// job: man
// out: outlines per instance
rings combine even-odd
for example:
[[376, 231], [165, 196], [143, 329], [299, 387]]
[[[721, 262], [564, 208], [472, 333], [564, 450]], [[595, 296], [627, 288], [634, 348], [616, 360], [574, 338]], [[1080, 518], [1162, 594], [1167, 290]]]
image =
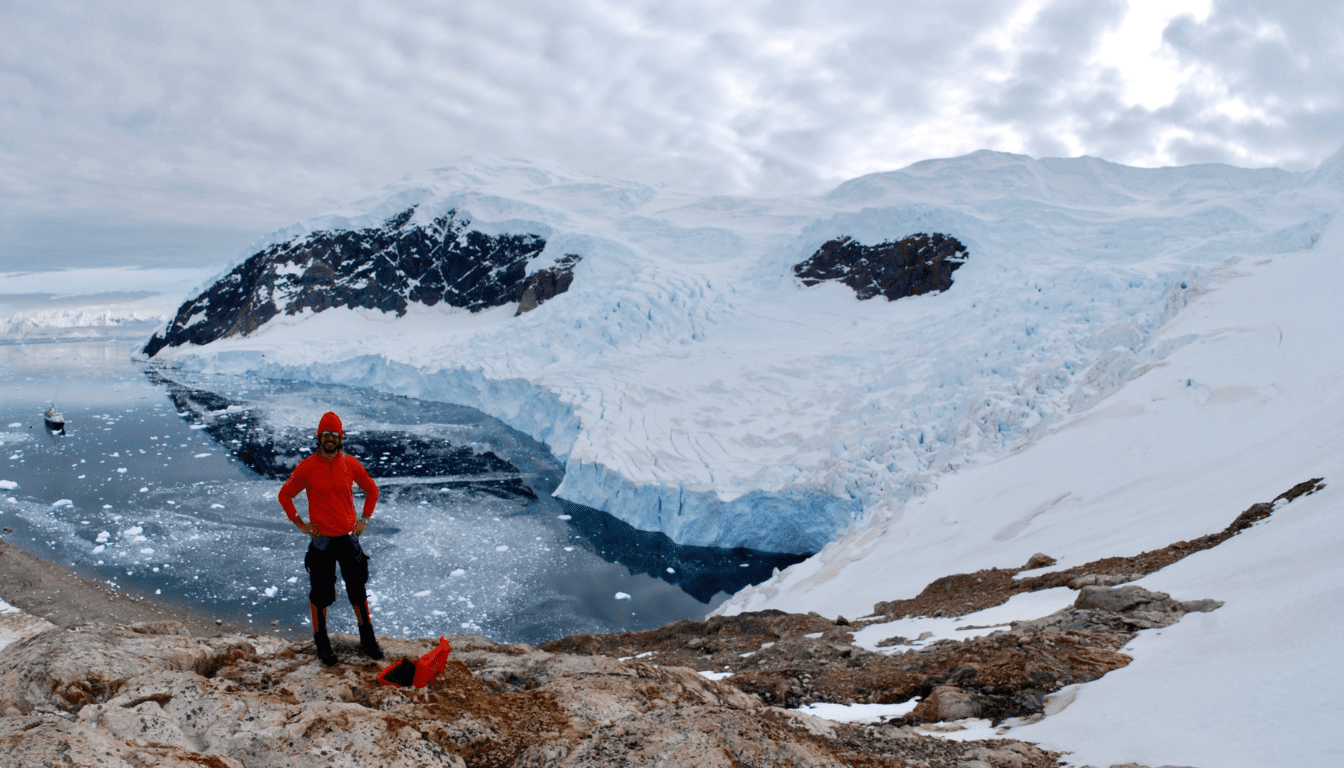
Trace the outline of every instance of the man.
[[[335, 600], [335, 568], [339, 563], [348, 596], [355, 613], [363, 652], [373, 659], [383, 659], [371, 622], [365, 587], [368, 577], [368, 563], [358, 538], [366, 529], [378, 499], [378, 487], [357, 459], [342, 452], [343, 425], [336, 413], [328, 412], [321, 417], [317, 430], [318, 450], [299, 463], [281, 489], [277, 499], [292, 523], [312, 538], [303, 562], [310, 575], [310, 605], [317, 657], [329, 667], [338, 663], [327, 633], [326, 611]], [[305, 490], [307, 494], [309, 521], [301, 519], [293, 501], [294, 497]], [[356, 518], [352, 484], [357, 484], [364, 492], [362, 517]]]

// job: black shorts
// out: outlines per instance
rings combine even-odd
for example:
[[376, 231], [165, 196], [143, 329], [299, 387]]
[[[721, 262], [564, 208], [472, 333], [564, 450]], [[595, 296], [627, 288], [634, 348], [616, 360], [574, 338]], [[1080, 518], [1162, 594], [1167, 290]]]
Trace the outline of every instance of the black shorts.
[[352, 605], [363, 606], [367, 599], [366, 586], [369, 575], [368, 558], [355, 536], [329, 537], [326, 549], [319, 549], [316, 542], [311, 542], [303, 560], [310, 577], [310, 602], [319, 607], [329, 607], [335, 600], [336, 565], [339, 563], [349, 599]]

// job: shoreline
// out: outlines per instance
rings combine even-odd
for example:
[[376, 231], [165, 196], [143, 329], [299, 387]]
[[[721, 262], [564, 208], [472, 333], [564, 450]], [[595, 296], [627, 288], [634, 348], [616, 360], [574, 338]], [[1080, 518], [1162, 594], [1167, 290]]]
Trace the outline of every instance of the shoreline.
[[[110, 624], [173, 621], [181, 622], [193, 636], [250, 635], [264, 634], [256, 625], [241, 625], [227, 619], [210, 615], [202, 608], [158, 595], [149, 595], [128, 587], [114, 589], [81, 574], [75, 569], [59, 565], [4, 540], [0, 540], [0, 599], [26, 614], [46, 621], [58, 627], [68, 628], [100, 621]], [[300, 639], [294, 632], [281, 630], [270, 634], [287, 639]]]

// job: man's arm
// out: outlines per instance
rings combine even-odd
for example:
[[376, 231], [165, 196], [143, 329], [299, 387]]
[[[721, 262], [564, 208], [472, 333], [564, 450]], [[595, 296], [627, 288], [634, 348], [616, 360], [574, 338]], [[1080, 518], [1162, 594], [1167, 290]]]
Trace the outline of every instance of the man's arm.
[[293, 500], [299, 493], [305, 490], [307, 484], [300, 476], [299, 468], [297, 467], [281, 488], [278, 495], [278, 501], [289, 519], [300, 531], [311, 537], [318, 535], [315, 527], [310, 523], [303, 520], [300, 516]]
[[379, 496], [379, 490], [376, 484], [368, 474], [361, 462], [352, 458], [354, 465], [353, 477], [356, 483], [365, 494], [363, 504], [362, 517], [356, 522], [355, 535], [361, 535], [366, 528], [376, 506]]

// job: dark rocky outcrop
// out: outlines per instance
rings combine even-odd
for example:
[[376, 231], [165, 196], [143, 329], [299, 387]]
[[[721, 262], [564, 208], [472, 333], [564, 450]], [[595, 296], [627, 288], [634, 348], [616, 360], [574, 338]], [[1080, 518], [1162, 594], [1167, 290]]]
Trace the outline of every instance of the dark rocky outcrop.
[[872, 246], [863, 245], [846, 236], [827, 242], [810, 258], [794, 266], [794, 274], [807, 286], [830, 280], [839, 281], [852, 288], [862, 301], [881, 294], [889, 300], [946, 290], [952, 286], [952, 274], [967, 258], [966, 248], [955, 238], [940, 233], [928, 234], [920, 233], [895, 242], [886, 242]]
[[552, 267], [539, 270], [527, 277], [522, 286], [518, 309], [515, 316], [531, 311], [544, 302], [568, 290], [573, 280], [573, 270], [582, 257], [575, 254], [566, 254]]
[[526, 293], [530, 309], [569, 288], [578, 255], [566, 255], [554, 266], [528, 277], [526, 268], [545, 248], [545, 239], [533, 233], [490, 235], [470, 229], [470, 220], [453, 209], [426, 225], [415, 223], [413, 207], [387, 220], [380, 228], [316, 231], [269, 247], [250, 257], [202, 294], [184, 303], [168, 326], [150, 339], [143, 351], [151, 358], [166, 346], [200, 345], [231, 336], [247, 335], [280, 314], [315, 313], [338, 307], [371, 309], [403, 315], [413, 302], [433, 307], [441, 302], [474, 312], [523, 300]]

